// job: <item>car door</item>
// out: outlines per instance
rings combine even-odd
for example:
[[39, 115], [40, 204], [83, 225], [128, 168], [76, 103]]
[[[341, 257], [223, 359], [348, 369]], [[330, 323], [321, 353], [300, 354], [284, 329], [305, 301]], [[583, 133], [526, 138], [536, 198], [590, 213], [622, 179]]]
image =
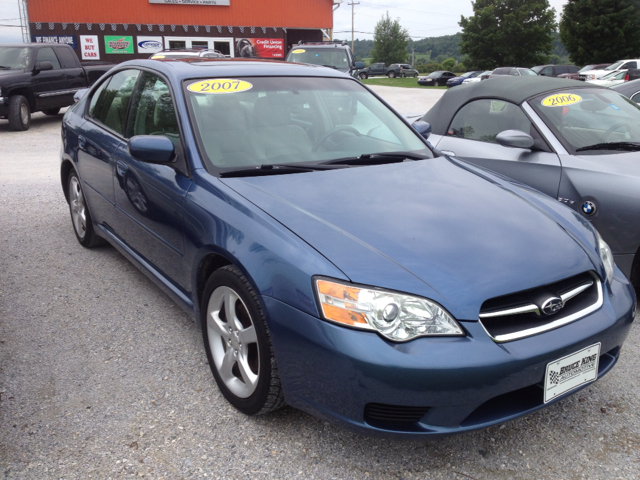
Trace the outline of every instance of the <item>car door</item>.
[[64, 89], [66, 93], [56, 97], [58, 102], [57, 106], [63, 107], [73, 104], [73, 97], [76, 91], [87, 86], [83, 70], [76, 56], [72, 50], [65, 46], [58, 46], [53, 49], [60, 62], [61, 66], [64, 71], [65, 75]]
[[[434, 146], [442, 151], [505, 175], [535, 188], [555, 198], [557, 196], [561, 174], [561, 165], [558, 155], [553, 153], [535, 127], [519, 106], [502, 100], [480, 99], [468, 103], [457, 112], [450, 124], [445, 136], [441, 137]], [[536, 142], [533, 149], [507, 147], [497, 144], [495, 138], [500, 132], [513, 129], [519, 130], [531, 135]]]
[[92, 92], [85, 115], [85, 121], [78, 133], [78, 166], [85, 193], [96, 222], [112, 226], [115, 221], [115, 198], [113, 186], [113, 174], [115, 170], [113, 154], [124, 142], [124, 128], [132, 90], [140, 73], [138, 69], [129, 69], [115, 73], [100, 84], [98, 88]]
[[187, 173], [186, 165], [173, 97], [166, 80], [155, 73], [143, 72], [134, 93], [125, 135], [127, 139], [139, 135], [164, 135], [173, 142], [176, 150], [176, 160], [171, 164], [155, 164], [135, 159], [130, 155], [127, 144], [122, 141], [115, 153], [114, 187], [116, 203], [116, 221], [115, 230], [117, 235], [161, 273], [186, 290], [189, 280], [183, 265], [184, 240], [183, 235], [183, 204], [191, 182]]
[[52, 70], [37, 71], [33, 76], [32, 83], [32, 90], [35, 96], [36, 102], [36, 110], [45, 110], [57, 107], [60, 102], [60, 96], [64, 95], [66, 84], [66, 76], [52, 47], [42, 47], [37, 49], [35, 65], [42, 62], [49, 62], [54, 66]]

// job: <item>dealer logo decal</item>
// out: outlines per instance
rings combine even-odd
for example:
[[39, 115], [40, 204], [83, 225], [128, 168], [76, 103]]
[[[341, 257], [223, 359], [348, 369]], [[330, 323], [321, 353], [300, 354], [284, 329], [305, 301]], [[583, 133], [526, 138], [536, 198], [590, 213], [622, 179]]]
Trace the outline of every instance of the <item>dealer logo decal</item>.
[[108, 41], [108, 45], [110, 49], [111, 48], [115, 50], [125, 50], [129, 47], [130, 43], [129, 41], [125, 40], [124, 36], [123, 38], [116, 40], [112, 41]]

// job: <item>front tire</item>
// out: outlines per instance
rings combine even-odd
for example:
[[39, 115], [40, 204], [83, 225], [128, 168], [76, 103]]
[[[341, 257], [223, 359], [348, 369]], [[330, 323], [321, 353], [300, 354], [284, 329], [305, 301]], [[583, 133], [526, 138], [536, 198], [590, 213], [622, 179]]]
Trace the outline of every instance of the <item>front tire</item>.
[[75, 171], [72, 171], [68, 178], [69, 205], [73, 228], [78, 241], [84, 248], [92, 248], [103, 244], [106, 242], [95, 233], [93, 224], [79, 179]]
[[21, 95], [14, 95], [9, 98], [9, 117], [8, 115], [10, 129], [14, 131], [25, 131], [29, 129], [31, 121], [31, 112], [29, 104], [26, 98]]
[[285, 403], [269, 333], [263, 312], [255, 292], [243, 274], [234, 266], [226, 266], [214, 272], [206, 283], [201, 308], [201, 323], [205, 349], [211, 370], [218, 386], [224, 397], [238, 410], [248, 415], [264, 414], [282, 407]]
[[362, 80], [366, 80], [368, 77], [368, 76], [365, 72], [359, 74], [359, 78]]

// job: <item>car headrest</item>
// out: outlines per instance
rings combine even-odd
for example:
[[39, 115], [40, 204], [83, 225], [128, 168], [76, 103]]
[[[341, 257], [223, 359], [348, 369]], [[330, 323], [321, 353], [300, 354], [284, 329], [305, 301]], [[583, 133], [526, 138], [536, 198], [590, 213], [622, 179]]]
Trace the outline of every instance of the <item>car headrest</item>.
[[156, 127], [167, 128], [177, 128], [177, 119], [174, 111], [172, 99], [170, 93], [163, 93], [158, 99], [155, 106], [154, 115], [154, 124]]
[[253, 109], [253, 121], [254, 127], [261, 127], [287, 125], [290, 123], [290, 110], [288, 104], [274, 96], [267, 96], [258, 98]]

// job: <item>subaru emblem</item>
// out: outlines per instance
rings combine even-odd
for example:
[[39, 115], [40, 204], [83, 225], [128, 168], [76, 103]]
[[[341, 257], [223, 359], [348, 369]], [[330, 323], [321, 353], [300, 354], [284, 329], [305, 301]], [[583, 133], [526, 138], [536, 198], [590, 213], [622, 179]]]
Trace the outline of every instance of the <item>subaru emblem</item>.
[[541, 309], [545, 315], [551, 315], [561, 310], [564, 306], [564, 302], [561, 298], [557, 297], [551, 297], [544, 302]]
[[584, 214], [589, 215], [590, 215], [594, 214], [596, 210], [596, 206], [594, 202], [590, 201], [585, 201], [582, 206], [582, 210]]

